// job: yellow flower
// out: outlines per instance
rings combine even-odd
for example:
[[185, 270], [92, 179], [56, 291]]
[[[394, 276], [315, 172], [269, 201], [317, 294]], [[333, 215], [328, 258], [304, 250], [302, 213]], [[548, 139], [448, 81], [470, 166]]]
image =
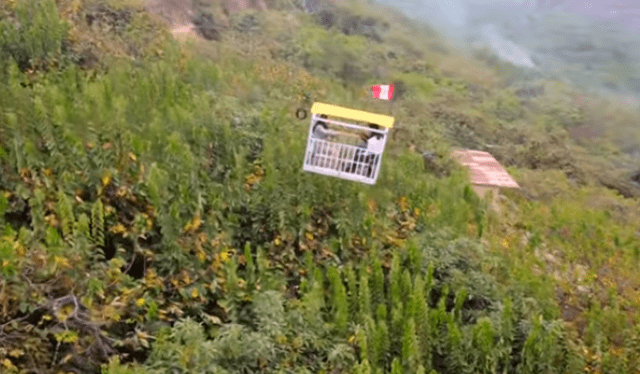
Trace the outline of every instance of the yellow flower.
[[8, 359], [4, 359], [3, 361], [3, 365], [6, 367], [4, 368], [11, 369], [13, 366], [12, 362]]
[[509, 243], [507, 239], [505, 238], [503, 238], [501, 243], [504, 248], [508, 248], [509, 247]]
[[197, 256], [200, 261], [204, 261], [206, 259], [206, 255], [203, 251], [199, 251], [197, 255]]
[[68, 259], [57, 256], [54, 257], [54, 263], [57, 265], [59, 265], [63, 268], [70, 268], [71, 266], [68, 260]]
[[9, 356], [17, 358], [22, 357], [20, 356], [24, 355], [24, 351], [20, 349], [13, 349], [13, 350], [9, 352]]
[[139, 298], [136, 302], [136, 303], [138, 307], [142, 307], [145, 303], [145, 299], [143, 298]]
[[101, 181], [102, 181], [103, 186], [107, 186], [110, 182], [111, 180], [111, 176], [109, 172], [106, 172], [104, 176], [103, 176]]
[[229, 253], [227, 252], [224, 252], [220, 253], [220, 258], [222, 262], [226, 262], [229, 258]]
[[74, 311], [74, 307], [70, 304], [57, 311], [56, 316], [59, 321], [66, 321], [69, 316], [71, 316]]
[[120, 223], [117, 224], [117, 225], [110, 228], [110, 231], [115, 234], [120, 234], [125, 232], [126, 230], [124, 226]]
[[199, 215], [196, 214], [190, 222], [184, 227], [184, 231], [187, 232], [193, 232], [197, 230], [202, 225], [202, 221], [199, 216]]
[[311, 241], [312, 240], [314, 239], [313, 235], [311, 233], [307, 232], [305, 235], [307, 239]]
[[192, 298], [197, 298], [199, 294], [197, 288], [193, 288], [192, 292], [191, 293]]
[[618, 357], [622, 356], [623, 352], [624, 354], [624, 349], [623, 347], [619, 347], [615, 348], [612, 347], [610, 350], [610, 352], [613, 356]]
[[404, 196], [400, 198], [398, 204], [399, 204], [402, 211], [405, 212], [407, 210], [408, 206], [406, 196], [405, 198]]

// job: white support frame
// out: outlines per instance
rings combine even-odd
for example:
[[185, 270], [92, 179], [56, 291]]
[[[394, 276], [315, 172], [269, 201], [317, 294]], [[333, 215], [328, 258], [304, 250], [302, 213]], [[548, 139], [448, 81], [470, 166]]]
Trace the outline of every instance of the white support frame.
[[[376, 183], [382, 162], [382, 157], [386, 144], [388, 132], [388, 128], [378, 130], [367, 127], [342, 122], [330, 119], [322, 118], [318, 115], [312, 114], [310, 123], [307, 147], [303, 167], [304, 171], [325, 175], [372, 185]], [[318, 120], [348, 129], [378, 133], [383, 136], [381, 153], [370, 152], [355, 145], [328, 140], [317, 139], [313, 137], [313, 126]], [[368, 156], [373, 158], [373, 169], [370, 175], [366, 175], [367, 169], [365, 159]], [[358, 135], [329, 130], [329, 135], [352, 136], [358, 138]], [[356, 152], [360, 152], [359, 159], [355, 160]]]

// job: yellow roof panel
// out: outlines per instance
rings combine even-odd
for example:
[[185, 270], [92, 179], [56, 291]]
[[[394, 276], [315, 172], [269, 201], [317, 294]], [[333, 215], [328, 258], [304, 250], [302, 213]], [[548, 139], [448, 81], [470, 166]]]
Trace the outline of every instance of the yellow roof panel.
[[315, 102], [311, 109], [311, 114], [325, 114], [329, 116], [339, 117], [339, 118], [376, 124], [388, 128], [392, 128], [394, 123], [394, 117], [364, 111], [346, 108], [330, 104]]

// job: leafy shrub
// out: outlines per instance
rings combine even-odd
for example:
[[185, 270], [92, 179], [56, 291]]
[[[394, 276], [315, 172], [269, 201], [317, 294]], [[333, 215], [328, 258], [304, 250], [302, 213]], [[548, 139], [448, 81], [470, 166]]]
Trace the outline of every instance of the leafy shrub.
[[211, 13], [201, 13], [193, 19], [193, 23], [197, 28], [198, 32], [207, 40], [220, 40], [220, 34], [217, 26]]
[[6, 65], [8, 59], [14, 60], [22, 71], [32, 68], [39, 69], [48, 69], [54, 66], [63, 64], [63, 57], [66, 50], [66, 38], [70, 26], [59, 17], [56, 3], [52, 0], [41, 0], [28, 2], [18, 2], [15, 9], [15, 17], [4, 18], [0, 23], [0, 60]]
[[[411, 88], [418, 98], [425, 99], [429, 97], [436, 89], [436, 85], [432, 78], [420, 74], [414, 73], [404, 73], [393, 76], [392, 79], [398, 80], [398, 81], [411, 84]], [[401, 95], [403, 95], [401, 85]], [[394, 95], [395, 97], [395, 90]]]
[[242, 14], [242, 16], [238, 18], [234, 24], [235, 29], [240, 32], [243, 33], [255, 32], [260, 31], [261, 27], [258, 18], [255, 14], [247, 13], [249, 14]]
[[132, 18], [131, 10], [127, 9], [114, 9], [104, 4], [96, 4], [88, 7], [85, 11], [85, 18], [86, 22], [89, 27], [106, 33], [111, 32], [118, 34], [123, 34], [131, 22]]

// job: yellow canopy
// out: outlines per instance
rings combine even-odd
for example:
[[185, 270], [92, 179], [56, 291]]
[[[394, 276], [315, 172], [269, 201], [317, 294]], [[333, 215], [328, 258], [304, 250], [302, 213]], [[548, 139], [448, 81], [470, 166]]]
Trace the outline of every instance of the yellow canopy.
[[316, 102], [312, 105], [311, 112], [313, 114], [323, 114], [340, 118], [376, 124], [388, 128], [393, 128], [394, 117], [378, 114], [357, 110], [342, 107], [329, 104]]

